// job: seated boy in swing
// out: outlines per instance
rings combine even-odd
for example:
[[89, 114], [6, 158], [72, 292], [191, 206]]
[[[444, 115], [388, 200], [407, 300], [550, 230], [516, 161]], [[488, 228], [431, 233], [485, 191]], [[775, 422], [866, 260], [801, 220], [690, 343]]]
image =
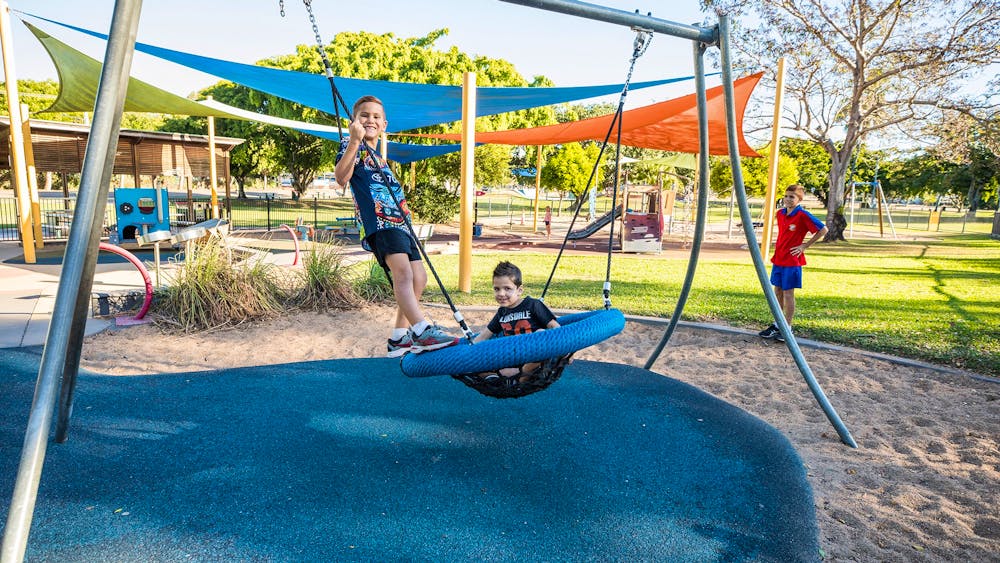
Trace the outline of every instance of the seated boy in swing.
[[[523, 295], [522, 274], [517, 266], [508, 261], [501, 261], [493, 270], [493, 286], [495, 299], [500, 307], [485, 329], [473, 341], [480, 342], [496, 336], [510, 336], [530, 333], [540, 330], [560, 327], [554, 315], [542, 301]], [[510, 367], [499, 370], [499, 374], [505, 377], [511, 377], [523, 374], [530, 374], [542, 364], [532, 362], [520, 367]], [[481, 374], [485, 379], [493, 374]]]

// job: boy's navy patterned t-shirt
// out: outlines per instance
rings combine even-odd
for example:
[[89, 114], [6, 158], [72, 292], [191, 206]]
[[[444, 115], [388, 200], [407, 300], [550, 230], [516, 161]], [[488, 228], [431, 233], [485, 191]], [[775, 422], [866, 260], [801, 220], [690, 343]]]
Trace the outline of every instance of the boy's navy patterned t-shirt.
[[[367, 143], [363, 142], [358, 150], [350, 183], [357, 215], [361, 223], [360, 237], [365, 248], [371, 251], [364, 239], [376, 231], [389, 228], [398, 228], [408, 232], [405, 217], [409, 212], [401, 186], [386, 163]], [[341, 143], [336, 160], [339, 162], [346, 150], [350, 138], [344, 138]]]

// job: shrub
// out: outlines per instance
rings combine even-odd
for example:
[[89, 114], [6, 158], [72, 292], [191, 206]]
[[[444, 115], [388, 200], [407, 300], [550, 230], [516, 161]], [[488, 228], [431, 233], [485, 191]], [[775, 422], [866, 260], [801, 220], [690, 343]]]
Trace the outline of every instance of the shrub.
[[291, 300], [296, 305], [309, 309], [347, 308], [356, 304], [358, 299], [349, 277], [349, 267], [344, 264], [343, 243], [335, 237], [317, 233], [317, 239], [307, 247], [308, 252], [303, 253], [302, 269], [298, 271], [300, 284], [296, 286]]
[[380, 265], [373, 259], [362, 265], [363, 269], [361, 275], [356, 278], [354, 285], [354, 291], [360, 298], [368, 302], [375, 303], [383, 303], [394, 299], [394, 295], [392, 287], [386, 274]]
[[282, 292], [279, 275], [274, 266], [261, 260], [235, 261], [232, 250], [227, 247], [222, 239], [211, 237], [206, 241], [191, 245], [192, 254], [187, 256], [170, 285], [158, 292], [154, 310], [158, 322], [178, 325], [184, 332], [190, 332], [236, 325], [248, 321], [261, 320], [275, 316], [281, 310]]
[[409, 207], [419, 221], [427, 223], [445, 223], [453, 220], [460, 210], [460, 198], [443, 187], [427, 183], [420, 183], [407, 193], [407, 200]]

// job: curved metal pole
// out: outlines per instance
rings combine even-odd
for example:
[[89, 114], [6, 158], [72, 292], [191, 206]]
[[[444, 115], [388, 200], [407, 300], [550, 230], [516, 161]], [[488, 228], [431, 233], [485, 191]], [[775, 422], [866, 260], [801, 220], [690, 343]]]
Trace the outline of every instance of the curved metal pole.
[[699, 188], [695, 230], [687, 271], [678, 300], [665, 332], [657, 346], [644, 365], [644, 369], [650, 370], [671, 337], [680, 319], [692, 286], [706, 226], [709, 184], [709, 154], [708, 121], [704, 61], [705, 43], [694, 42], [695, 80], [698, 112], [699, 140]]
[[47, 336], [26, 431], [24, 444], [5, 530], [0, 558], [5, 563], [22, 561], [25, 552], [60, 379], [71, 373], [75, 378], [93, 280], [110, 179], [141, 6], [141, 0], [117, 1], [115, 6], [95, 110], [94, 121], [88, 140], [76, 210], [66, 251], [52, 319]]
[[98, 249], [112, 253], [124, 258], [128, 261], [138, 270], [144, 281], [145, 291], [144, 299], [139, 311], [132, 318], [136, 320], [140, 320], [144, 318], [150, 308], [153, 297], [154, 290], [153, 283], [148, 271], [142, 262], [131, 252], [119, 246], [108, 243], [101, 242]]
[[294, 256], [292, 266], [298, 265], [299, 260], [300, 256], [300, 250], [298, 240], [298, 235], [291, 227], [286, 224], [281, 224], [280, 226], [288, 231], [292, 239], [294, 247]]
[[759, 281], [764, 292], [776, 324], [784, 337], [795, 362], [813, 394], [831, 423], [837, 431], [843, 443], [856, 448], [857, 444], [827, 398], [813, 374], [785, 318], [766, 273], [764, 262], [754, 231], [740, 165], [740, 158], [735, 127], [735, 107], [729, 46], [729, 20], [727, 15], [719, 14], [721, 59], [727, 123], [727, 135], [734, 185], [737, 195], [743, 227]]

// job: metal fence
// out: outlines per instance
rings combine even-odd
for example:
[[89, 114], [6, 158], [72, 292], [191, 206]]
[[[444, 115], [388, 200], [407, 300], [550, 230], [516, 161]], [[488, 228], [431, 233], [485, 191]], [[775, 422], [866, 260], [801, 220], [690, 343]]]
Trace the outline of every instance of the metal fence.
[[[356, 227], [352, 200], [348, 197], [288, 199], [267, 196], [219, 201], [221, 216], [229, 221], [231, 230], [278, 230], [283, 225], [308, 224], [319, 230], [328, 227]], [[995, 212], [983, 209], [973, 215], [957, 211], [938, 211], [923, 207], [902, 206], [889, 209], [895, 229], [937, 232], [990, 234]], [[65, 240], [68, 235], [76, 202], [75, 198], [40, 197], [43, 241]], [[476, 207], [477, 219], [500, 218], [511, 225], [520, 224], [531, 219], [534, 204], [529, 199], [504, 197], [477, 197]], [[191, 197], [169, 197], [171, 228], [179, 228], [205, 220], [211, 216], [210, 197], [203, 195]], [[0, 240], [19, 241], [16, 198], [0, 196]], [[866, 231], [879, 226], [878, 210], [870, 208], [855, 208], [853, 214], [847, 209], [847, 219], [853, 222], [855, 228], [864, 227]], [[710, 201], [708, 225], [729, 223], [730, 201]], [[693, 205], [677, 200], [672, 215], [676, 224], [693, 218]], [[113, 200], [109, 198], [104, 217], [105, 230], [109, 233], [115, 230], [117, 221]], [[609, 198], [603, 197], [597, 200], [597, 216], [611, 208]], [[573, 201], [563, 201], [561, 215], [572, 209]], [[889, 216], [882, 214], [883, 230], [890, 232]], [[760, 216], [760, 205], [750, 207], [755, 219]], [[558, 201], [547, 201], [541, 206], [552, 205], [555, 212], [560, 206]], [[822, 210], [811, 210], [823, 220]], [[585, 201], [583, 213], [590, 209]], [[734, 222], [739, 222], [739, 215], [735, 213]]]
[[[353, 205], [349, 198], [320, 199], [316, 198], [298, 200], [264, 197], [225, 201], [219, 200], [221, 217], [229, 220], [231, 229], [253, 229], [270, 231], [280, 229], [282, 224], [293, 225], [300, 223], [310, 224], [316, 228], [356, 226], [353, 214]], [[50, 197], [40, 197], [39, 202], [42, 224], [42, 241], [65, 240], [68, 236], [76, 204], [76, 198]], [[169, 198], [169, 221], [172, 229], [181, 228], [211, 218], [211, 202], [208, 196], [197, 196], [192, 198]], [[20, 240], [16, 199], [12, 197], [0, 197], [0, 240], [9, 241]], [[105, 232], [109, 234], [117, 229], [117, 219], [113, 199], [109, 198], [104, 215]]]
[[[893, 226], [897, 229], [934, 232], [990, 234], [994, 219], [994, 210], [980, 210], [973, 214], [961, 211], [935, 210], [931, 208], [903, 206], [890, 208], [889, 213], [882, 213], [881, 223], [884, 231], [888, 233]], [[880, 223], [878, 210], [873, 208], [854, 209], [853, 218], [855, 226], [864, 226], [867, 230], [878, 227]], [[851, 221], [851, 211], [846, 210], [847, 218]]]

